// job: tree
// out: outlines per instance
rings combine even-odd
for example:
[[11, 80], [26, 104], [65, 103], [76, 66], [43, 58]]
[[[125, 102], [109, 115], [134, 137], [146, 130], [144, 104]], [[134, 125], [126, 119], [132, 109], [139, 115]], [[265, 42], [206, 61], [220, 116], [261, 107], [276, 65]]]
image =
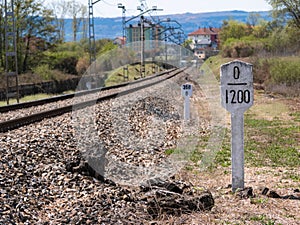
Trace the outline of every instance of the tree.
[[63, 0], [59, 0], [57, 1], [52, 3], [50, 7], [52, 9], [54, 16], [54, 21], [56, 25], [57, 29], [58, 39], [62, 42], [64, 41], [65, 35], [65, 20], [66, 12], [68, 11], [68, 7], [69, 3], [67, 1]]
[[183, 44], [182, 44], [184, 48], [188, 49], [188, 50], [192, 51], [191, 45], [193, 41], [190, 39], [186, 39], [188, 40], [185, 40]]
[[267, 1], [273, 8], [273, 15], [277, 18], [281, 17], [279, 16], [284, 16], [288, 15], [291, 17], [291, 21], [292, 21], [294, 25], [300, 29], [300, 1], [298, 0], [267, 0]]
[[247, 23], [251, 26], [256, 26], [259, 22], [261, 18], [261, 15], [258, 13], [250, 12], [247, 18]]
[[78, 27], [80, 26], [81, 20], [77, 18], [77, 17], [81, 10], [81, 7], [79, 3], [74, 0], [68, 2], [69, 13], [72, 17], [72, 23], [73, 37], [73, 41], [76, 42], [77, 37]]
[[87, 37], [88, 19], [87, 17], [86, 19], [87, 15], [86, 17], [87, 13], [87, 7], [82, 5], [81, 15], [82, 25], [82, 39], [86, 39]]
[[222, 28], [220, 34], [220, 39], [221, 43], [225, 43], [227, 39], [232, 38], [236, 39], [240, 39], [243, 37], [248, 35], [252, 33], [252, 29], [251, 26], [248, 26], [245, 24], [244, 23], [233, 20], [228, 20], [230, 21], [224, 20], [223, 23]]
[[[4, 18], [3, 20], [4, 16], [3, 9], [2, 5], [0, 5], [0, 68], [3, 67], [4, 67], [4, 53], [3, 55], [4, 48], [4, 44], [5, 44], [3, 40], [4, 40]], [[1, 73], [1, 69], [0, 71]]]
[[252, 33], [254, 37], [259, 38], [266, 38], [272, 33], [270, 27], [270, 23], [264, 20], [260, 20], [259, 24], [257, 24], [254, 28], [253, 26], [253, 31]]
[[20, 72], [26, 72], [30, 67], [30, 65], [33, 66], [38, 63], [41, 58], [41, 53], [53, 45], [56, 41], [56, 35], [55, 33], [56, 29], [53, 23], [53, 16], [52, 11], [44, 8], [43, 6], [43, 2], [38, 0], [29, 0], [25, 1], [21, 0], [16, 0], [15, 3], [16, 32], [17, 45], [18, 59], [20, 68], [19, 69]]

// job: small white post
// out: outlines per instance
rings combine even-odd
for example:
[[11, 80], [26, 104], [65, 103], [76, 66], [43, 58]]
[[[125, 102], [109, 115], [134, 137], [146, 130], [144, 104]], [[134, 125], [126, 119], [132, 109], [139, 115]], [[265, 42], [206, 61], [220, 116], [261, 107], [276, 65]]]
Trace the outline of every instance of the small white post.
[[192, 95], [192, 85], [187, 83], [188, 84], [183, 84], [181, 88], [181, 93], [185, 100], [184, 101], [184, 120], [186, 121], [190, 120], [190, 98]]
[[244, 189], [244, 114], [242, 113], [231, 113], [231, 130], [232, 134], [231, 139], [231, 150], [232, 160], [231, 158], [232, 164], [232, 190], [240, 189]]
[[189, 97], [185, 97], [184, 108], [184, 120], [190, 120], [190, 99]]
[[232, 191], [236, 191], [238, 189], [244, 189], [244, 112], [253, 105], [253, 82], [252, 65], [247, 63], [236, 60], [221, 66], [221, 101], [222, 105], [225, 109], [231, 113], [231, 151], [232, 173]]

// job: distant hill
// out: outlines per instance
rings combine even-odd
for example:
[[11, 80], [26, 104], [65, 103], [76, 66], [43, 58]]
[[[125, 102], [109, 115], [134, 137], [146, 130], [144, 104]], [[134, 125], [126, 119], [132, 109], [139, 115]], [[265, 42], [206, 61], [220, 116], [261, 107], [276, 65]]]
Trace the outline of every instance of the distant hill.
[[[250, 13], [256, 13], [260, 14], [261, 18], [265, 20], [270, 21], [272, 18], [269, 11], [260, 11], [254, 12], [238, 11], [237, 10], [233, 11], [211, 12], [205, 13], [193, 13], [175, 14], [169, 15], [159, 16], [160, 20], [163, 20], [167, 18], [178, 21], [181, 25], [186, 35], [194, 31], [200, 27], [221, 27], [224, 20], [232, 19], [243, 22], [247, 22], [247, 19]], [[101, 39], [106, 38], [113, 39], [118, 36], [122, 36], [122, 17], [110, 18], [105, 18], [97, 17], [94, 18], [95, 28], [95, 35], [96, 39]], [[72, 19], [66, 19], [65, 31], [66, 35], [66, 41], [72, 41], [73, 34], [72, 33]], [[130, 21], [132, 24], [137, 23], [137, 20]], [[78, 34], [78, 39], [82, 38], [81, 34]], [[127, 19], [131, 17], [125, 18]]]

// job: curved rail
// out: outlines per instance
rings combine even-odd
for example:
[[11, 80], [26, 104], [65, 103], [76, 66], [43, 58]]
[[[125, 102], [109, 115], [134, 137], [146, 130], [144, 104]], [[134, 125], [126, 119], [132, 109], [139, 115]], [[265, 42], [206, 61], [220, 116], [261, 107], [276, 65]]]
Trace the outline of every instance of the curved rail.
[[130, 82], [126, 82], [119, 84], [106, 87], [97, 88], [95, 89], [82, 91], [78, 93], [67, 94], [53, 97], [49, 98], [46, 98], [34, 101], [27, 102], [16, 104], [4, 106], [0, 107], [0, 113], [16, 110], [24, 108], [27, 108], [35, 106], [42, 105], [50, 103], [68, 99], [73, 98], [76, 94], [76, 96], [81, 95], [85, 95], [95, 93], [100, 91], [109, 90], [126, 86], [131, 85], [151, 79], [154, 77], [158, 77], [170, 72], [171, 72], [177, 69], [175, 68], [171, 68], [173, 69], [166, 70], [152, 76], [140, 79]]
[[[70, 112], [73, 110], [81, 109], [99, 102], [113, 98], [119, 96], [121, 96], [132, 93], [139, 90], [152, 86], [161, 82], [169, 79], [179, 74], [185, 70], [185, 67], [180, 69], [175, 69], [167, 72], [169, 75], [160, 80], [149, 83], [127, 90], [120, 91], [100, 97], [96, 99], [90, 100], [83, 102], [62, 107], [33, 114], [27, 116], [14, 119], [2, 122], [0, 122], [0, 132], [3, 133], [8, 131], [14, 129], [40, 121], [46, 118], [49, 118], [61, 115], [65, 113]], [[143, 79], [132, 82], [130, 84], [136, 83], [151, 79], [152, 78], [148, 77]], [[124, 86], [130, 83], [124, 83], [118, 87]], [[96, 92], [96, 89], [95, 89], [88, 93]], [[159, 75], [160, 76], [167, 73], [165, 72]], [[83, 92], [79, 95], [84, 94]], [[73, 98], [75, 95], [73, 93]]]

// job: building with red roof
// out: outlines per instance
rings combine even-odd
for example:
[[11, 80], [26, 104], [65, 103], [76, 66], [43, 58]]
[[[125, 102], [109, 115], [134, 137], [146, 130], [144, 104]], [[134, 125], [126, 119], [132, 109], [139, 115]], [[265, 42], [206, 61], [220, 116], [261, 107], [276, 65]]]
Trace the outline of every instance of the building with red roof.
[[207, 56], [207, 52], [218, 52], [219, 44], [218, 33], [219, 35], [220, 30], [219, 28], [215, 28], [209, 27], [210, 28], [203, 27], [205, 28], [200, 28], [197, 30], [188, 34], [188, 40], [192, 40], [190, 46], [193, 50], [196, 56], [200, 58], [205, 59]]

